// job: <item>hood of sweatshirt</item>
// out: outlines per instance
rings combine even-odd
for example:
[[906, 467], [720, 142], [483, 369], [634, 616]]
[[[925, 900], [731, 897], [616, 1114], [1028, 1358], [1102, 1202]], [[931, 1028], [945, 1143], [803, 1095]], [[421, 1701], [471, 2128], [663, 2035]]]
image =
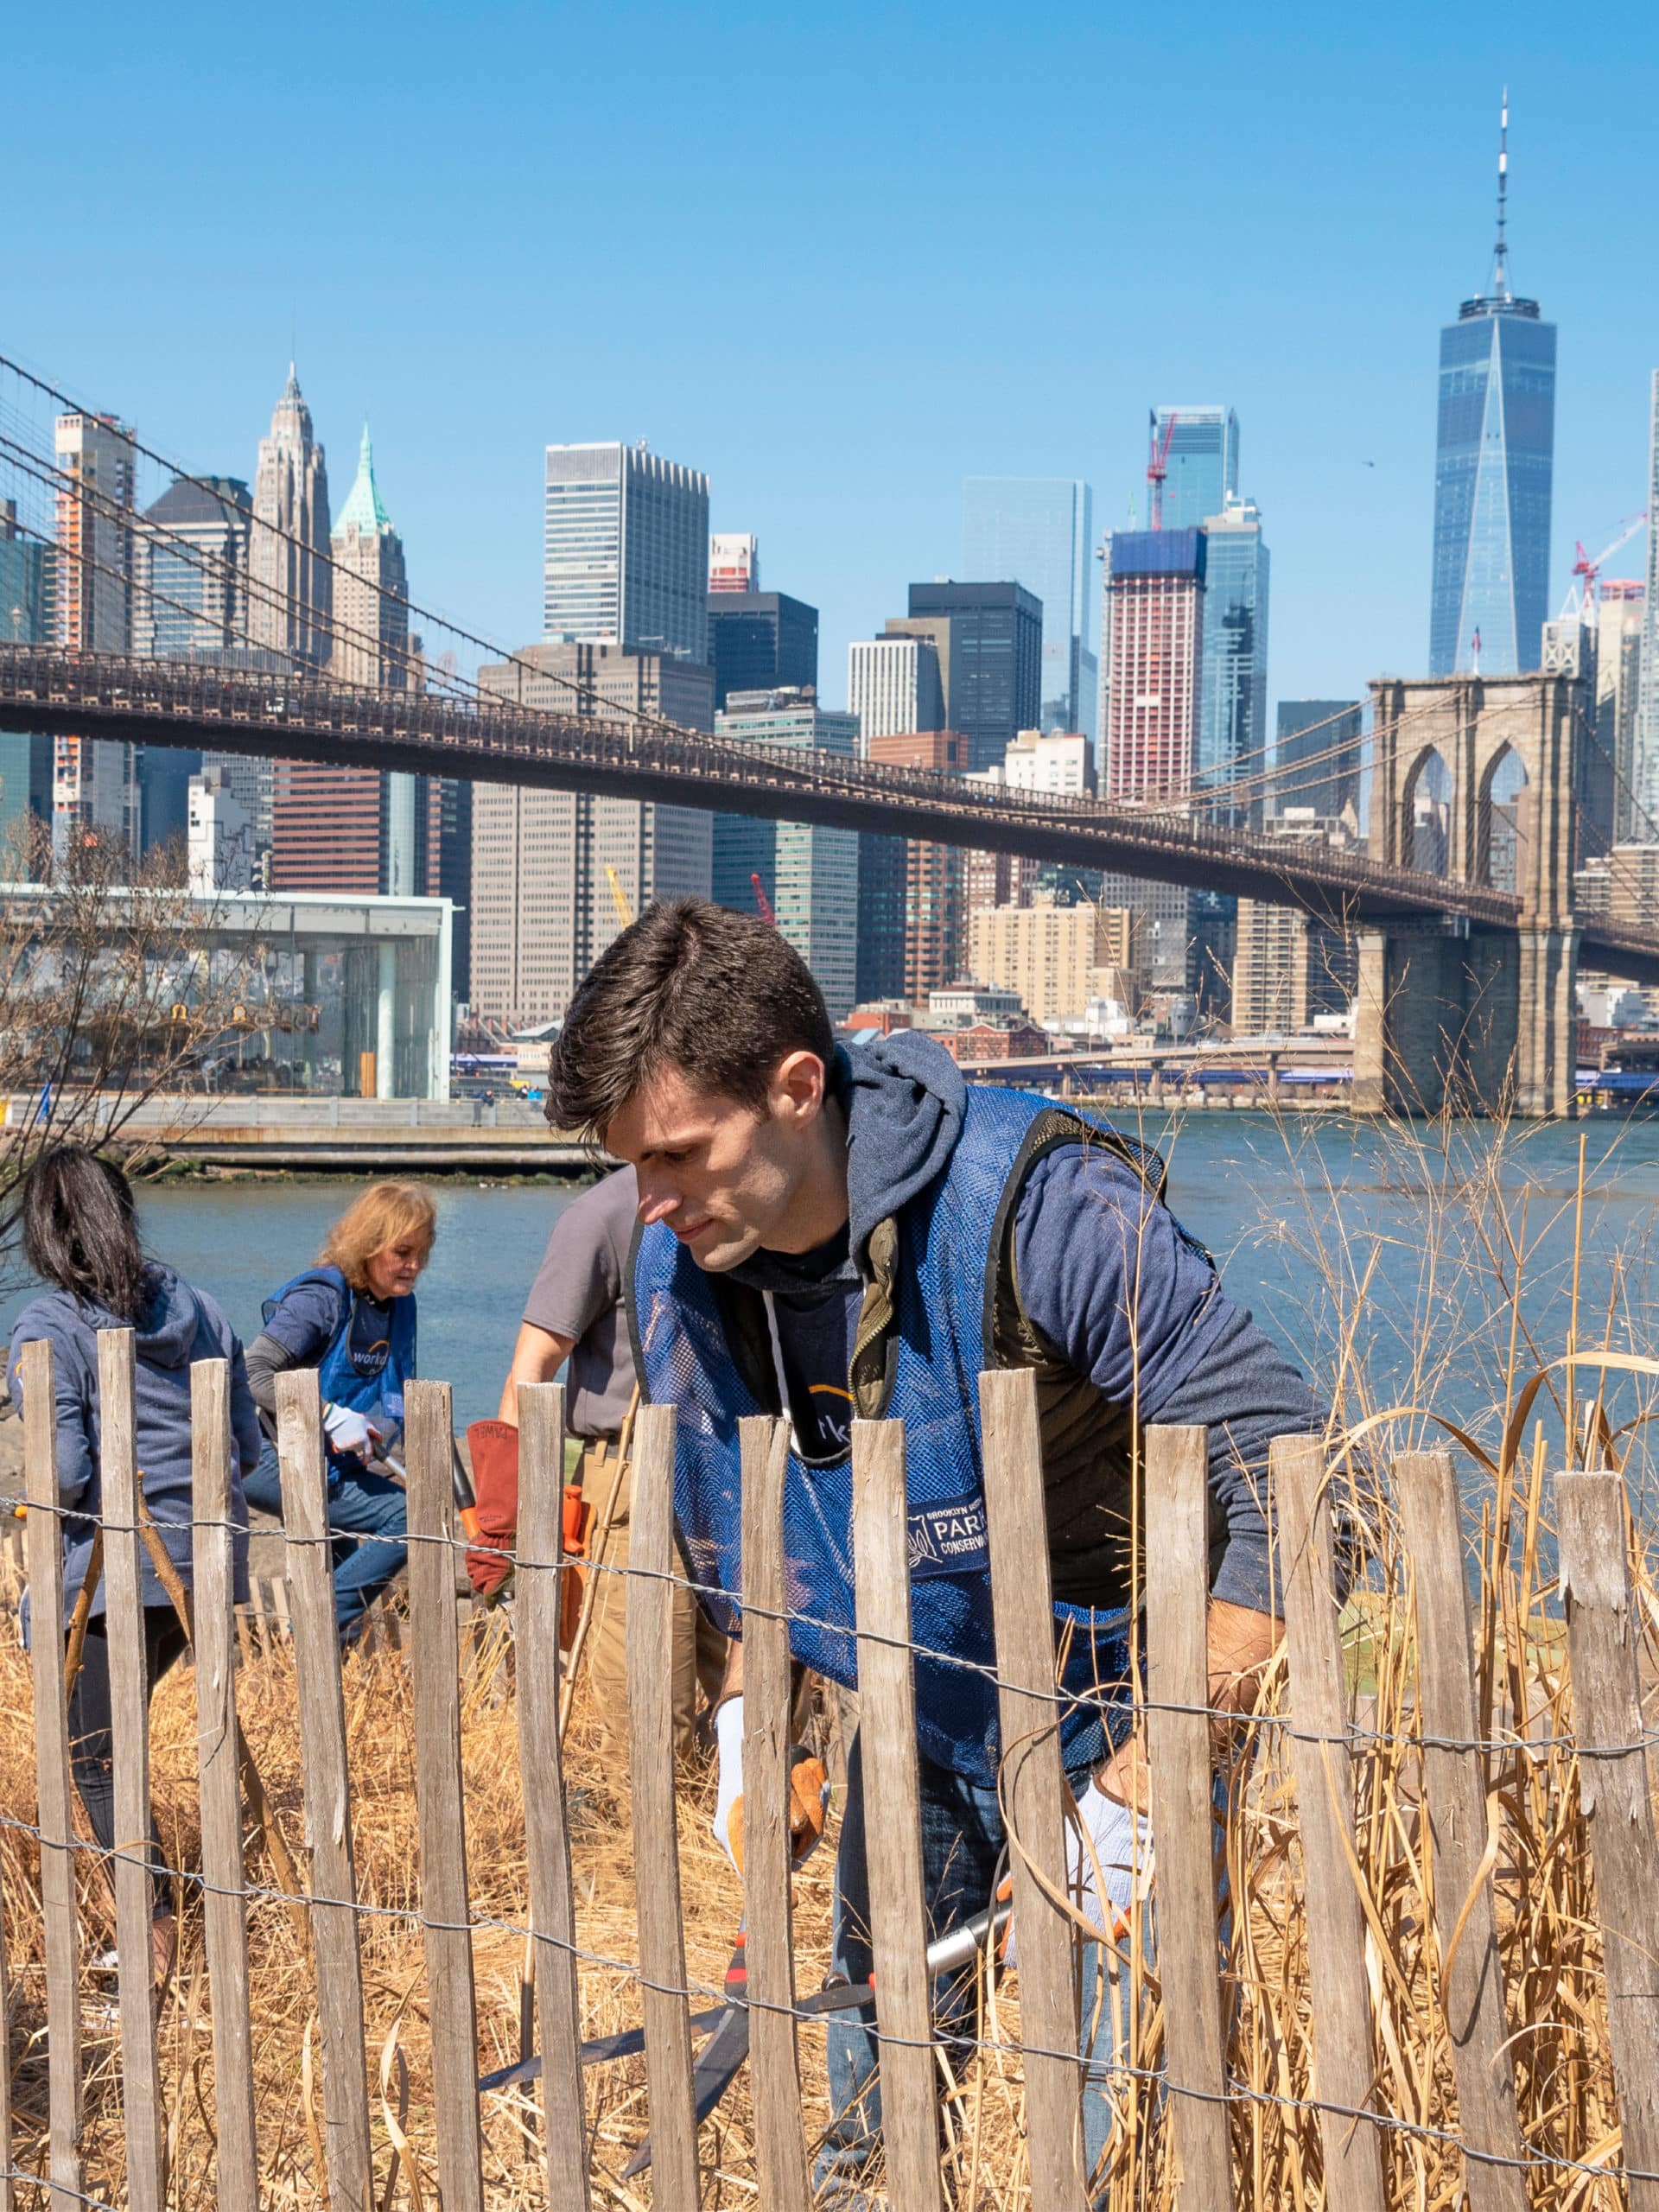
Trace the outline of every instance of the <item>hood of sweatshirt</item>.
[[[194, 1290], [172, 1268], [153, 1262], [145, 1270], [150, 1293], [149, 1304], [135, 1327], [135, 1357], [156, 1367], [169, 1370], [181, 1369], [189, 1362], [201, 1325], [201, 1312]], [[90, 1332], [128, 1326], [128, 1322], [96, 1301], [77, 1299], [65, 1293], [52, 1293], [41, 1304], [59, 1309], [72, 1325]]]
[[837, 1052], [834, 1087], [847, 1115], [849, 1131], [848, 1170], [849, 1224], [850, 1255], [861, 1268], [871, 1234], [878, 1224], [916, 1196], [943, 1172], [961, 1135], [966, 1104], [966, 1085], [956, 1061], [937, 1041], [919, 1033], [906, 1029], [859, 1050]]

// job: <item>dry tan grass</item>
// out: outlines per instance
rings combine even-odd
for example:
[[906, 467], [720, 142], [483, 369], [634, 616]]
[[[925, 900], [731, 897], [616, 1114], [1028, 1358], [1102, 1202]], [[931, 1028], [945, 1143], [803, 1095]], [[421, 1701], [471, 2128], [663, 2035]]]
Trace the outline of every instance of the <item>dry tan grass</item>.
[[[1475, 1497], [1471, 1567], [1483, 1727], [1501, 1747], [1490, 1762], [1503, 1820], [1497, 1874], [1512, 2054], [1538, 2212], [1620, 2206], [1618, 2119], [1610, 2071], [1592, 1877], [1579, 1792], [1550, 1543], [1551, 1452], [1536, 1422], [1554, 1385], [1527, 1399], [1528, 1377], [1565, 1347], [1529, 1344], [1515, 1305], [1528, 1266], [1524, 1237], [1482, 1183], [1426, 1198], [1423, 1368], [1411, 1407], [1373, 1432], [1382, 1448], [1417, 1441], [1447, 1382], [1436, 1325], [1454, 1290], [1462, 1328], [1484, 1268], [1485, 1327], [1501, 1355], [1499, 1386], [1484, 1415], [1459, 1411], [1494, 1465]], [[1437, 1997], [1440, 1962], [1414, 1750], [1409, 1572], [1386, 1506], [1363, 1499], [1375, 1531], [1360, 1592], [1346, 1617], [1356, 1723], [1358, 1852], [1375, 1916], [1367, 1961], [1376, 2025], [1378, 2105], [1404, 2125], [1384, 2137], [1391, 2205], [1420, 2212], [1462, 2201], [1455, 2091]], [[1230, 1897], [1242, 1901], [1226, 1967], [1236, 2165], [1250, 2207], [1322, 2205], [1297, 1824], [1278, 1673], [1268, 1685], [1252, 1758], [1239, 1764], [1226, 1840]], [[405, 1656], [384, 1650], [350, 1661], [346, 1694], [367, 2006], [378, 2183], [389, 2201], [436, 2203], [413, 1796], [412, 1716]], [[464, 1661], [463, 1734], [481, 2071], [518, 2056], [524, 1844], [510, 1656], [488, 1632], [471, 1642]], [[567, 1752], [586, 2031], [602, 2033], [637, 2020], [632, 1859], [624, 1778], [605, 1755], [583, 1694]], [[262, 1901], [251, 1914], [261, 2153], [272, 2205], [321, 2203], [315, 2152], [315, 1990], [283, 1906]], [[1021, 2133], [1016, 1986], [985, 1993], [981, 2059], [950, 2088], [946, 2126], [950, 2202], [976, 2212], [1015, 2212], [1029, 2202]], [[162, 2019], [172, 2204], [213, 2205], [209, 2007], [197, 1910], [187, 1898], [182, 1974]], [[46, 2115], [37, 1853], [19, 1827], [0, 1830], [12, 1999], [16, 2163], [41, 2171]], [[741, 1907], [737, 1883], [708, 1834], [711, 1777], [686, 1776], [680, 1830], [690, 1978], [718, 1992]], [[283, 1646], [241, 1671], [246, 1729], [291, 1841], [303, 1837], [292, 1666]], [[193, 1683], [181, 1668], [158, 1689], [154, 1707], [155, 1800], [171, 1863], [189, 1868], [197, 1852]], [[620, 2172], [645, 2125], [643, 2061], [596, 2068], [588, 2081], [596, 2202], [627, 2207], [653, 2202], [648, 2179], [624, 2185]], [[1117, 2212], [1173, 2202], [1168, 2109], [1143, 2082], [1127, 2098], [1100, 2202]], [[119, 2086], [112, 2025], [88, 2023], [86, 2189], [112, 2203], [123, 2198]], [[543, 2205], [531, 2096], [486, 2100], [486, 2183], [492, 2206]], [[1363, 1332], [1368, 1262], [1358, 1238], [1332, 1259], [1332, 1373], [1349, 1427], [1385, 1413], [1342, 1344]], [[745, 2208], [756, 2202], [746, 2085], [741, 2081], [702, 2136], [704, 2207]], [[35, 1808], [25, 1662], [12, 1648], [0, 1653], [0, 1696], [14, 1723], [0, 1744], [0, 1815], [27, 1825]], [[817, 1986], [828, 1957], [831, 1847], [798, 1878], [796, 1922], [803, 1993]], [[1628, 1471], [1639, 1493], [1645, 1431], [1591, 1414], [1593, 1452], [1635, 1455]], [[804, 2027], [801, 2044], [810, 2129], [826, 2122], [822, 2027]], [[1162, 2043], [1155, 1979], [1141, 1977], [1135, 2059], [1154, 2070]], [[1645, 1683], [1653, 1681], [1658, 1599], [1641, 1541], [1637, 1554]], [[392, 2126], [413, 2145], [417, 2171], [393, 2172]], [[1619, 1315], [1610, 1308], [1578, 1342], [1611, 1342]], [[88, 1936], [108, 1940], [92, 1886], [83, 1882]], [[1592, 1395], [1601, 1380], [1586, 1358], [1580, 1389]], [[250, 1878], [269, 1878], [255, 1845]]]

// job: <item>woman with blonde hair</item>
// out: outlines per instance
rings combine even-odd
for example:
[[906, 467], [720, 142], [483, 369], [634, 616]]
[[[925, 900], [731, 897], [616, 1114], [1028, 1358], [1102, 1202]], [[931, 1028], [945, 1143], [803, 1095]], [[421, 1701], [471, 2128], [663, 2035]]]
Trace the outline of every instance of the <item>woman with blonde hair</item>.
[[[416, 1371], [416, 1281], [429, 1260], [435, 1232], [435, 1211], [429, 1194], [411, 1183], [385, 1182], [372, 1185], [333, 1224], [315, 1265], [291, 1280], [264, 1304], [262, 1332], [247, 1350], [247, 1376], [269, 1435], [275, 1436], [276, 1374], [303, 1366], [318, 1369], [323, 1414], [338, 1629], [342, 1643], [351, 1640], [372, 1602], [401, 1569], [406, 1556], [406, 1505], [404, 1490], [385, 1465], [401, 1446], [404, 1385]], [[280, 1478], [275, 1450], [269, 1446], [245, 1485], [249, 1503], [281, 1516]]]

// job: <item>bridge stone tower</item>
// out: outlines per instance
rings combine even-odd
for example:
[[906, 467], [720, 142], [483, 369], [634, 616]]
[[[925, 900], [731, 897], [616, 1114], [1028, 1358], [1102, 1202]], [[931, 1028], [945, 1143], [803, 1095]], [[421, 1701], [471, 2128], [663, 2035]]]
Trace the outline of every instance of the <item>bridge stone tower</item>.
[[[1429, 868], [1452, 880], [1519, 898], [1518, 919], [1450, 917], [1362, 923], [1353, 1088], [1356, 1111], [1437, 1112], [1448, 1104], [1570, 1118], [1575, 1110], [1577, 932], [1572, 906], [1578, 734], [1591, 707], [1589, 687], [1575, 670], [1534, 675], [1373, 681], [1374, 731], [1369, 841], [1372, 857], [1395, 869]], [[1493, 785], [1511, 761], [1526, 779], [1512, 801], [1494, 805]]]

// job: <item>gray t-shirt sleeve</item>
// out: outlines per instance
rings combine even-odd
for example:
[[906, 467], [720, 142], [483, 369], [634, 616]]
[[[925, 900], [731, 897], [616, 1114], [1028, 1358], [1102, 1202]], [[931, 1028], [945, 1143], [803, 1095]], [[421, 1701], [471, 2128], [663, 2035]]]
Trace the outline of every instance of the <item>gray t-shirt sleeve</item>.
[[566, 1206], [555, 1224], [524, 1314], [526, 1323], [574, 1342], [568, 1369], [569, 1427], [574, 1435], [594, 1437], [617, 1434], [626, 1414], [633, 1388], [632, 1354], [623, 1303], [638, 1199], [635, 1173], [630, 1166], [610, 1175]]
[[556, 1218], [524, 1308], [523, 1319], [549, 1333], [578, 1341], [623, 1298], [625, 1274], [638, 1203], [637, 1183], [633, 1169], [627, 1166], [611, 1174], [572, 1201]]

